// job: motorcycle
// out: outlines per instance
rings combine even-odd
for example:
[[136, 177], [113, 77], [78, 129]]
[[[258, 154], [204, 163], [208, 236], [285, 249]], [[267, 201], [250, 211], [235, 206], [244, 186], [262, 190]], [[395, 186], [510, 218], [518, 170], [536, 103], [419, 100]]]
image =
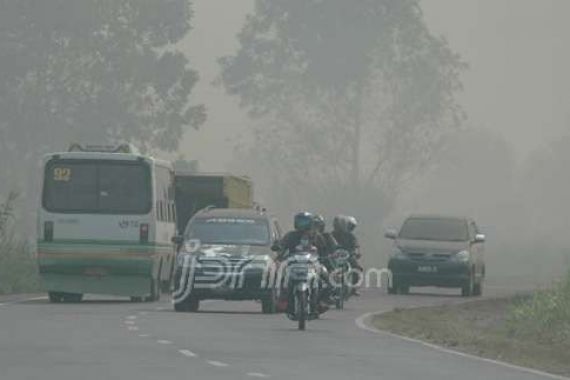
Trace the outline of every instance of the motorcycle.
[[288, 318], [298, 322], [298, 330], [305, 330], [307, 321], [317, 319], [319, 315], [318, 306], [319, 280], [319, 262], [314, 247], [310, 247], [306, 245], [300, 245], [288, 258], [286, 264], [286, 281], [288, 293], [288, 300], [289, 304], [287, 314]]

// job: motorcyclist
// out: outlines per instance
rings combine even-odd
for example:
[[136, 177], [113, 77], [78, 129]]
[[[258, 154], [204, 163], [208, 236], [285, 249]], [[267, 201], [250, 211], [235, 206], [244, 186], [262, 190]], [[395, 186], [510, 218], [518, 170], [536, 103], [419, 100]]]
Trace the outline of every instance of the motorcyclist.
[[321, 272], [321, 276], [322, 284], [326, 285], [321, 290], [321, 297], [322, 301], [328, 304], [334, 303], [334, 300], [331, 298], [332, 294], [333, 285], [330, 280], [329, 274], [334, 269], [331, 264], [330, 257], [333, 254], [340, 248], [332, 233], [326, 231], [326, 221], [322, 215], [316, 215], [314, 220], [316, 233], [319, 237], [317, 238], [322, 241], [323, 248], [320, 253], [319, 259], [324, 268]]
[[[360, 272], [363, 272], [363, 268], [359, 261], [362, 256], [360, 252], [360, 246], [358, 240], [355, 235], [354, 232], [358, 224], [356, 217], [340, 215], [335, 218], [333, 224], [333, 236], [336, 240], [341, 248], [346, 250], [351, 253], [351, 266]], [[353, 285], [356, 285], [358, 281], [358, 275], [354, 273], [352, 280]], [[353, 295], [359, 296], [359, 293], [355, 286], [353, 286]]]
[[280, 243], [280, 248], [281, 252], [279, 256], [280, 259], [285, 259], [288, 254], [294, 251], [301, 244], [306, 240], [306, 242], [316, 247], [319, 255], [324, 254], [325, 247], [322, 238], [316, 234], [315, 230], [314, 215], [308, 212], [300, 212], [294, 216], [294, 230], [291, 231], [285, 234]]
[[[316, 232], [315, 223], [315, 216], [308, 212], [300, 212], [294, 216], [294, 230], [286, 233], [279, 244], [280, 253], [277, 260], [282, 261], [286, 260], [289, 254], [295, 251], [299, 245], [312, 245], [316, 248], [318, 256], [320, 257], [326, 254], [326, 247], [322, 236]], [[323, 298], [323, 294], [320, 294], [319, 299], [319, 313], [323, 313], [328, 310], [328, 306]], [[323, 269], [321, 267], [321, 275]]]
[[315, 229], [317, 234], [320, 235], [319, 239], [324, 248], [322, 254], [321, 259], [325, 260], [340, 247], [334, 236], [330, 232], [326, 232], [326, 223], [324, 217], [320, 215], [315, 215]]

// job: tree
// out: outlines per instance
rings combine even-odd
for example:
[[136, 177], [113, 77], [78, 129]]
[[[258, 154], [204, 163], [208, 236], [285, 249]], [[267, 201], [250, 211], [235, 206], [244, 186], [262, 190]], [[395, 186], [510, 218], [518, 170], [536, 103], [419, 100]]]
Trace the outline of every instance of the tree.
[[189, 105], [189, 95], [198, 78], [197, 73], [190, 68], [184, 55], [174, 47], [190, 30], [191, 9], [188, 0], [151, 1], [147, 0], [99, 0], [83, 1], [61, 0], [0, 0], [0, 146], [1, 178], [15, 179], [17, 171], [27, 177], [27, 169], [16, 171], [14, 167], [29, 168], [43, 153], [66, 148], [73, 141], [99, 142], [130, 141], [146, 150], [158, 149], [170, 151], [176, 150], [185, 126], [197, 127], [205, 121], [205, 111], [202, 105]]
[[288, 0], [259, 0], [239, 36], [240, 48], [235, 55], [222, 58], [220, 81], [229, 94], [239, 97], [241, 104], [257, 122], [254, 126], [255, 141], [251, 146], [241, 147], [242, 159], [257, 169], [257, 177], [270, 183], [265, 189], [284, 205], [327, 204], [330, 210], [337, 203], [358, 207], [364, 214], [373, 204], [387, 204], [408, 177], [426, 163], [443, 135], [460, 124], [464, 114], [455, 102], [454, 94], [462, 88], [459, 76], [465, 65], [450, 49], [445, 39], [433, 36], [425, 25], [418, 0]]

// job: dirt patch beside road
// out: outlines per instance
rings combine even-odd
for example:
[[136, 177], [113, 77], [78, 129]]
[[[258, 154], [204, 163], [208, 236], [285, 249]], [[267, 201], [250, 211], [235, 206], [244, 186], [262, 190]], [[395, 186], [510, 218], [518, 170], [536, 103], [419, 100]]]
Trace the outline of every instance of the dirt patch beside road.
[[373, 324], [379, 329], [487, 358], [504, 361], [518, 365], [537, 369], [561, 375], [570, 376], [570, 342], [541, 342], [537, 339], [523, 339], [512, 336], [508, 327], [508, 315], [514, 301], [513, 297], [498, 299], [476, 301], [457, 305], [449, 305], [437, 307], [426, 307], [411, 309], [400, 309], [375, 317]]

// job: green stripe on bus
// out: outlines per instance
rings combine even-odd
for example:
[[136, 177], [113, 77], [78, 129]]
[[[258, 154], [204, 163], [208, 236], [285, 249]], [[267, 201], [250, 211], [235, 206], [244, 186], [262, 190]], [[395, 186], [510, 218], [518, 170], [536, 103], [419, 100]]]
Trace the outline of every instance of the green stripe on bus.
[[38, 240], [37, 242], [38, 246], [70, 245], [101, 246], [122, 246], [143, 247], [147, 247], [151, 248], [158, 247], [165, 247], [172, 248], [174, 244], [168, 243], [142, 243], [138, 241], [110, 240], [77, 239], [59, 239], [51, 241]]

